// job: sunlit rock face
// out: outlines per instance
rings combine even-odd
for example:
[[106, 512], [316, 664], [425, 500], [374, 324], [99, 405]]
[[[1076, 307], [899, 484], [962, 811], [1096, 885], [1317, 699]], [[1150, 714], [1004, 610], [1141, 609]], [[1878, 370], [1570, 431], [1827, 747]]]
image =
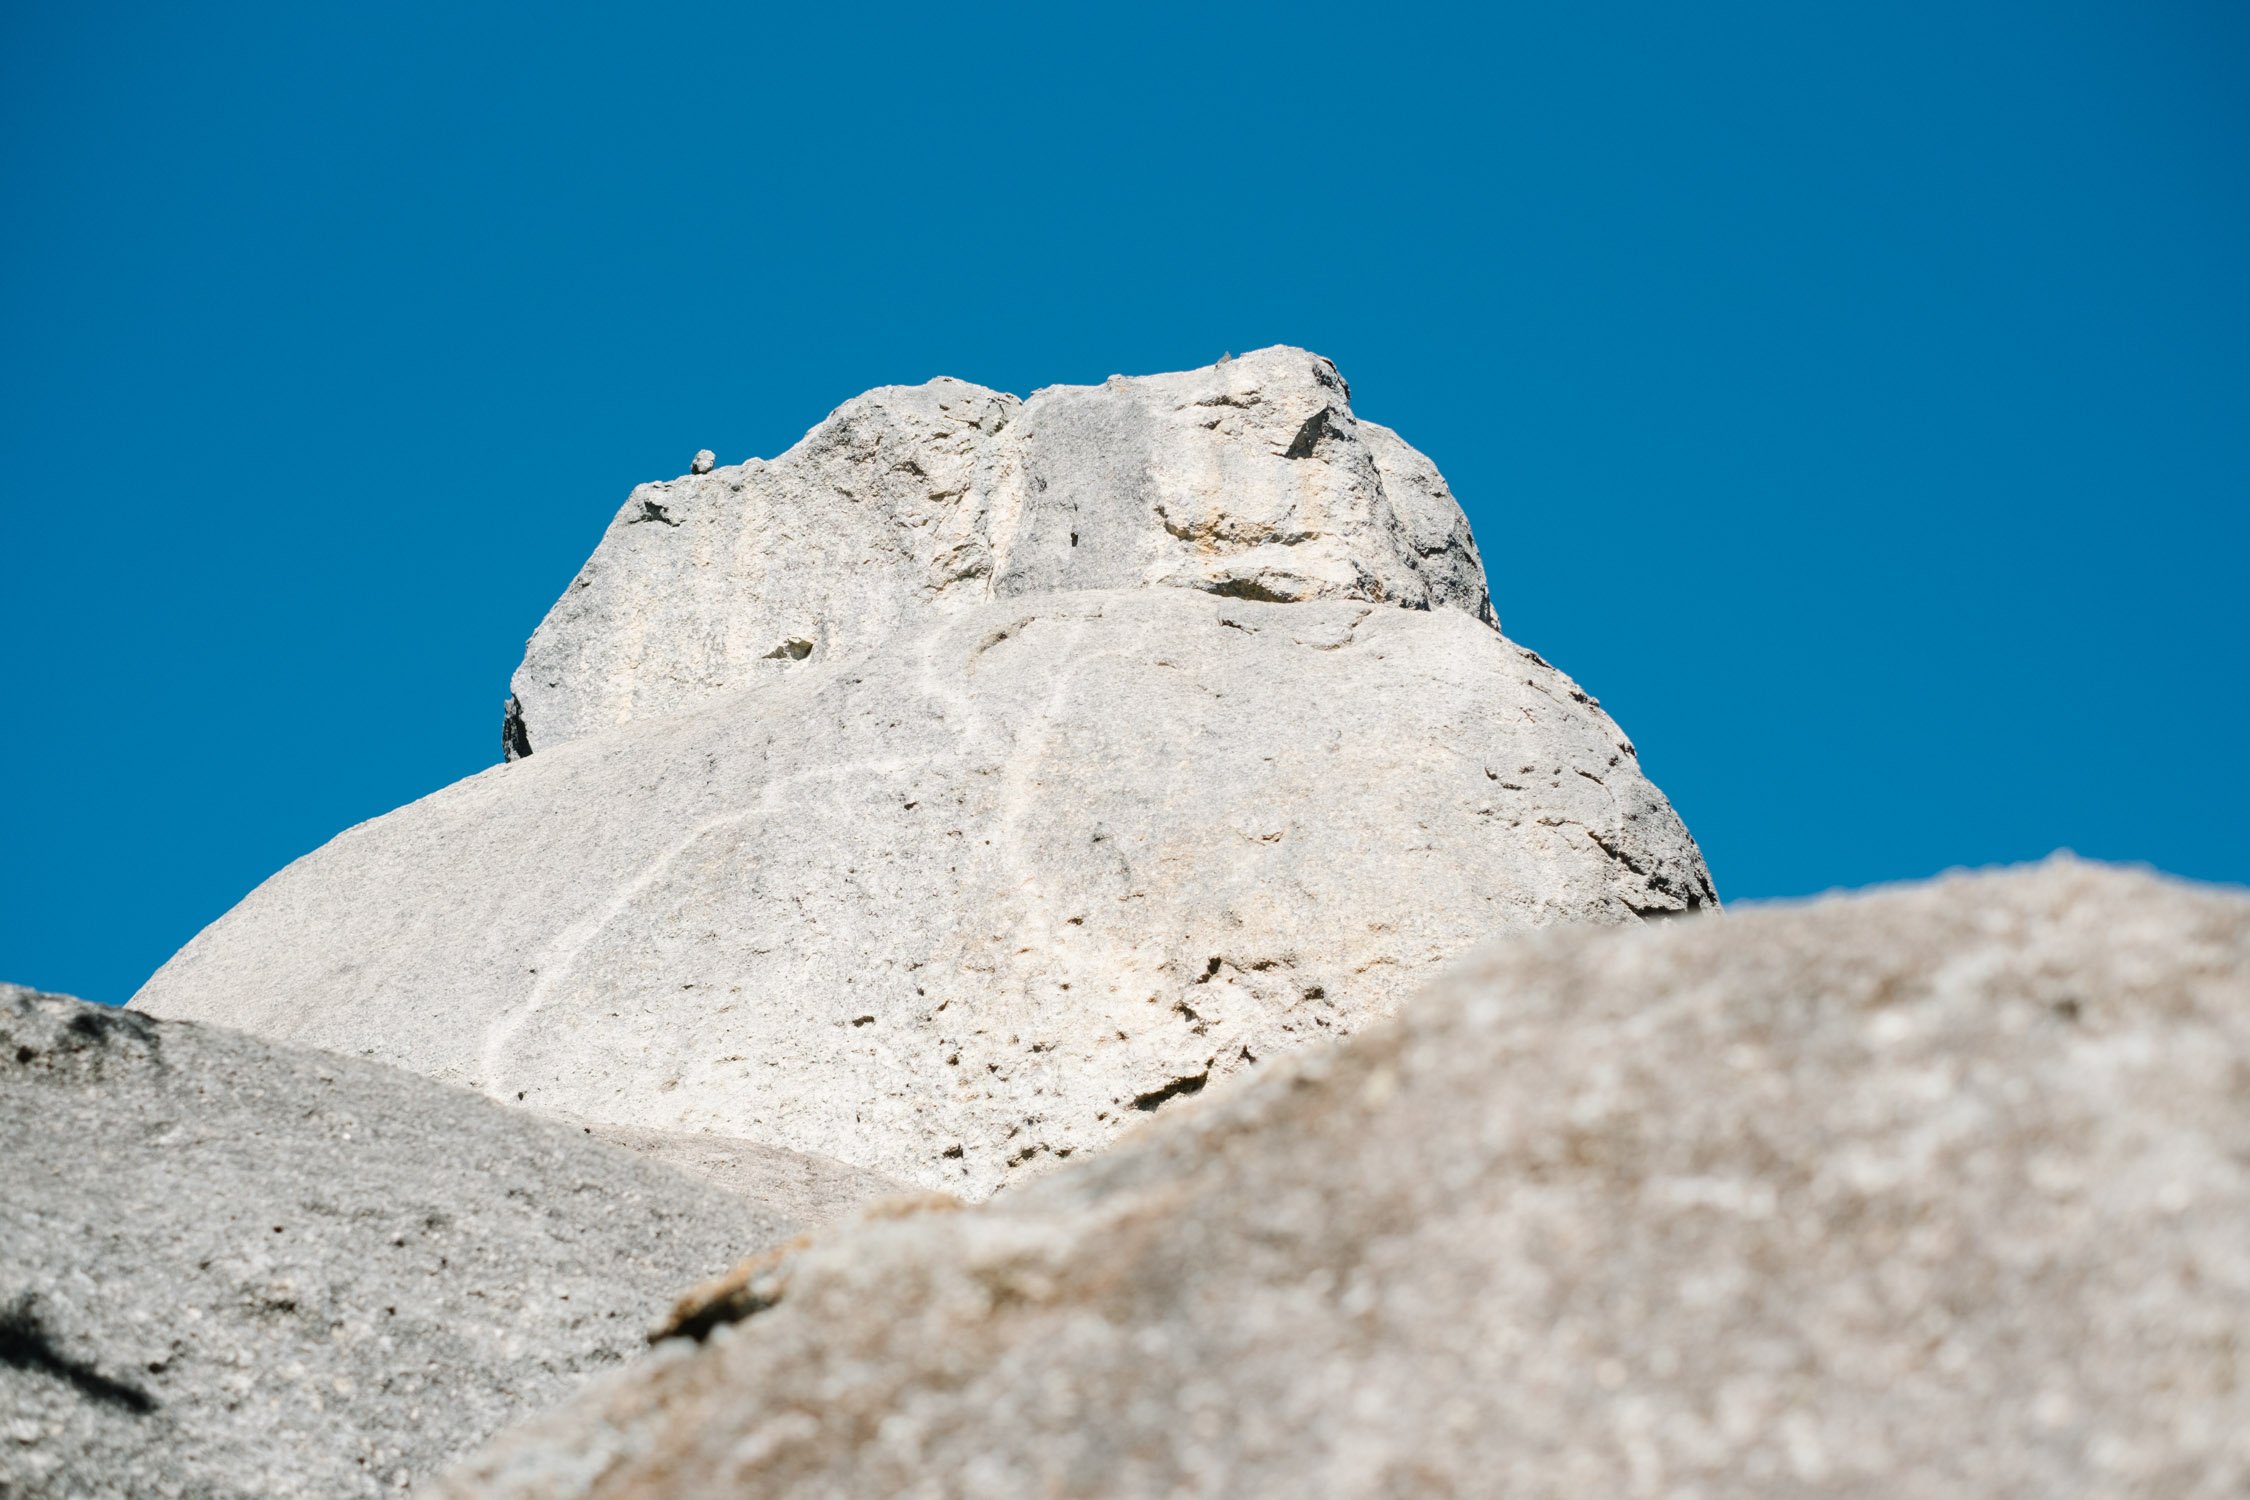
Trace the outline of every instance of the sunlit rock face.
[[508, 724], [520, 758], [348, 832], [267, 882], [154, 976], [135, 1005], [393, 1062], [524, 1105], [620, 1128], [698, 1132], [839, 1158], [857, 1169], [974, 1198], [1103, 1146], [1128, 1126], [1299, 1045], [1346, 1035], [1385, 1015], [1443, 963], [1488, 936], [1567, 923], [1632, 924], [1715, 904], [1701, 855], [1618, 726], [1570, 678], [1499, 634], [1463, 516], [1433, 467], [1385, 430], [1356, 420], [1334, 367], [1298, 349], [1270, 349], [1203, 370], [1008, 397], [953, 381], [877, 391], [845, 405], [785, 456], [639, 490], [532, 643]]
[[1339, 599], [1461, 611], [1493, 621], [1483, 570], [1463, 514], [1434, 466], [1387, 429], [1354, 417], [1344, 381], [1325, 358], [1278, 346], [1200, 370], [1038, 391], [1027, 401], [952, 379], [871, 391], [843, 405], [784, 455], [637, 487], [588, 562], [533, 636], [514, 681], [506, 742], [511, 759], [635, 719], [677, 711], [722, 691], [768, 686], [797, 663], [854, 655], [903, 627], [1002, 597], [1067, 590], [1176, 587], [1257, 600]]

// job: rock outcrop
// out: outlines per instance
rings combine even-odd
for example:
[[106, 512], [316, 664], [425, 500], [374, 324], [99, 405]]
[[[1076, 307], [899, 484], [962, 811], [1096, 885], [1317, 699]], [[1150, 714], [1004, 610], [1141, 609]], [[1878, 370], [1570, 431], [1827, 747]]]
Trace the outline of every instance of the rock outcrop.
[[635, 1350], [681, 1287], [792, 1231], [792, 1221], [748, 1195], [721, 1192], [562, 1125], [388, 1068], [0, 985], [0, 1496], [84, 1499], [389, 1494]]
[[545, 750], [349, 831], [264, 884], [153, 977], [135, 1006], [388, 1061], [587, 1122], [713, 1132], [830, 1156], [909, 1182], [971, 1195], [1105, 1142], [1128, 1123], [1293, 1044], [1349, 1032], [1383, 1014], [1441, 963], [1489, 935], [1563, 922], [1628, 923], [1711, 903], [1697, 850], [1613, 723], [1567, 678], [1465, 610], [1412, 611], [1341, 599], [1282, 605], [1172, 588], [1029, 595], [957, 610], [851, 659], [813, 659], [782, 680]]
[[1887, 1495], [2239, 1494], [2250, 1487], [2250, 1387], [2242, 1365], [2250, 1292], [2250, 898], [2060, 861], [2042, 868], [1622, 933], [1550, 933], [1494, 948], [1369, 1035], [1304, 1054], [986, 1207], [858, 1223], [743, 1271], [679, 1326], [755, 1314], [659, 1353], [479, 1455], [445, 1492], [477, 1497], [912, 1496]]
[[1069, 590], [1178, 587], [1258, 600], [1340, 599], [1459, 610], [1493, 622], [1482, 566], [1461, 511], [1434, 465], [1387, 429], [1354, 417], [1345, 382], [1325, 358], [1279, 346], [1200, 370], [1038, 391], [1028, 401], [953, 379], [874, 390], [846, 403], [780, 458], [712, 468], [700, 453], [688, 477], [637, 487], [582, 570], [534, 634], [514, 681], [503, 735], [509, 759], [731, 691], [768, 687], [803, 661], [856, 655], [906, 626], [1002, 597]]
[[510, 764], [353, 830], [275, 877], [181, 952], [135, 998], [136, 1007], [397, 1063], [526, 1106], [626, 1130], [695, 1131], [841, 1158], [873, 1174], [972, 1196], [1106, 1141], [1126, 1124], [1294, 1043], [1351, 1032], [1479, 938], [1559, 922], [1627, 923], [1713, 904], [1702, 858], [1617, 727], [1568, 678], [1500, 636], [1468, 525], [1435, 468], [1386, 429], [1356, 419], [1332, 364], [1279, 347], [1205, 369], [1011, 397], [953, 380], [874, 391], [843, 406], [785, 455], [639, 488], [531, 642], [503, 726]]

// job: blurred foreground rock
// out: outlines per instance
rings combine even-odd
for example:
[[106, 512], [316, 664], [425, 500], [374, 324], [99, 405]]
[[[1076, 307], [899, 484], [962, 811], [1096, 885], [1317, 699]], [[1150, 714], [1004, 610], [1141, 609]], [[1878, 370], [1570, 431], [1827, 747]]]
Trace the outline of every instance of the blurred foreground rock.
[[2250, 898], [2066, 861], [1633, 932], [1554, 932], [1494, 947], [1366, 1035], [1303, 1053], [984, 1207], [862, 1222], [748, 1271], [723, 1305], [764, 1311], [658, 1353], [498, 1442], [451, 1478], [458, 1497], [914, 1497], [1803, 1495], [2241, 1495], [2250, 1481]]
[[[680, 1288], [793, 1231], [792, 1219], [758, 1202], [756, 1179], [736, 1172], [742, 1195], [687, 1178], [563, 1125], [389, 1068], [0, 985], [0, 1497], [78, 1499], [392, 1494], [507, 1422], [560, 1399], [584, 1376], [637, 1352]], [[782, 1169], [784, 1196], [799, 1193], [801, 1171]]]

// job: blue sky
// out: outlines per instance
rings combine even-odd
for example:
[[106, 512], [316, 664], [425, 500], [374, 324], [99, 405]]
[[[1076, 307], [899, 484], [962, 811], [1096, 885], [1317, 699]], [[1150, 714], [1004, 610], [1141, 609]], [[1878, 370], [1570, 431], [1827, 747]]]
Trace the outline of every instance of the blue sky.
[[491, 763], [506, 680], [527, 635], [635, 481], [678, 474], [695, 448], [770, 456], [863, 387], [950, 374], [1011, 390], [1189, 366], [1276, 341], [1334, 357], [1366, 416], [1397, 427], [1446, 471], [1478, 531], [1505, 626], [1605, 700], [1702, 842], [1724, 897], [1792, 895], [2072, 849], [2213, 879], [2250, 880], [2245, 650], [2250, 607], [2250, 10], [2124, 0], [2104, 5], [1433, 7], [982, 7], [10, 6], [0, 26], [0, 453], [10, 624], [0, 662], [0, 977], [114, 1001], [266, 875], [339, 831]]

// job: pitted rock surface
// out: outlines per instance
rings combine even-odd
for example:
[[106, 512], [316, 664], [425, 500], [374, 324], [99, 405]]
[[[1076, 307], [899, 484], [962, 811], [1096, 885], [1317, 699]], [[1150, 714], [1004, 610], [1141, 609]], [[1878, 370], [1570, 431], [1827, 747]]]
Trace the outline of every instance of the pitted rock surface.
[[1275, 347], [1200, 370], [1037, 391], [1028, 401], [953, 379], [875, 390], [847, 402], [780, 458], [712, 468], [635, 489], [593, 555], [534, 634], [513, 681], [503, 741], [510, 760], [640, 718], [678, 711], [725, 691], [767, 687], [805, 660], [855, 655], [912, 623], [1007, 596], [1084, 589], [1178, 587], [1262, 600], [1355, 599], [1420, 609], [1453, 608], [1496, 623], [1468, 523], [1435, 466], [1386, 428], [1357, 419], [1335, 366], [1301, 349]]
[[681, 1288], [792, 1232], [792, 1220], [757, 1201], [755, 1181], [738, 1175], [739, 1195], [673, 1173], [584, 1133], [394, 1069], [277, 1046], [249, 1037], [0, 985], [0, 1496], [64, 1500], [395, 1494], [508, 1422], [555, 1402], [589, 1374], [632, 1356]]
[[135, 1006], [394, 1063], [587, 1122], [714, 1133], [835, 1157], [889, 1177], [970, 1197], [1105, 1143], [1127, 1125], [1292, 1046], [1353, 1031], [1383, 1015], [1442, 963], [1489, 935], [1569, 922], [1626, 923], [1712, 904], [1700, 854], [1616, 725], [1571, 681], [1464, 609], [1407, 610], [1342, 599], [1280, 604], [1164, 588], [1087, 590], [1002, 599], [948, 612], [868, 653], [805, 662], [773, 682], [536, 753], [354, 829], [277, 875], [179, 953], [137, 996]]
[[1494, 947], [1368, 1035], [1304, 1054], [986, 1207], [855, 1224], [737, 1276], [747, 1294], [712, 1305], [751, 1316], [658, 1355], [503, 1439], [454, 1475], [443, 1493], [486, 1500], [637, 1500], [697, 1496], [1105, 1497], [2238, 1495], [2250, 1489], [2250, 1394], [2241, 1342], [2250, 1307], [2250, 897], [2060, 861], [2043, 868], [1621, 932], [1550, 933]]

